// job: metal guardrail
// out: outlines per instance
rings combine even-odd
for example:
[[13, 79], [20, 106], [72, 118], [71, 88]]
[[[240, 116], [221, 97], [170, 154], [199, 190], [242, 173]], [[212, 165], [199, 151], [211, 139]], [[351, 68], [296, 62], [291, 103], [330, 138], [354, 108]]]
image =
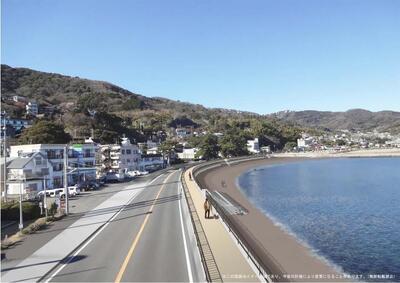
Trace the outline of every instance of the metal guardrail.
[[[288, 282], [288, 279], [283, 277], [284, 269], [277, 261], [252, 234], [249, 230], [242, 225], [238, 229], [238, 225], [234, 223], [233, 219], [225, 209], [216, 202], [211, 194], [206, 189], [206, 194], [212, 205], [226, 225], [239, 244], [243, 249], [250, 260], [251, 260], [261, 276], [268, 282], [279, 282], [281, 281]], [[198, 165], [192, 172], [194, 180], [198, 183], [196, 177], [201, 173], [223, 165], [224, 160]], [[230, 160], [231, 164], [240, 162], [250, 159], [248, 158], [238, 158], [240, 159]], [[251, 246], [249, 239], [253, 244]], [[257, 160], [261, 158], [253, 158]], [[262, 256], [263, 253], [266, 256]], [[199, 183], [199, 187], [201, 187]]]
[[183, 187], [185, 196], [187, 201], [188, 207], [190, 213], [191, 219], [195, 234], [197, 243], [206, 277], [207, 282], [221, 282], [223, 281], [219, 270], [212, 252], [208, 241], [201, 224], [200, 219], [197, 212], [192, 199], [189, 192], [186, 182], [184, 178], [184, 172], [181, 176], [181, 180]]

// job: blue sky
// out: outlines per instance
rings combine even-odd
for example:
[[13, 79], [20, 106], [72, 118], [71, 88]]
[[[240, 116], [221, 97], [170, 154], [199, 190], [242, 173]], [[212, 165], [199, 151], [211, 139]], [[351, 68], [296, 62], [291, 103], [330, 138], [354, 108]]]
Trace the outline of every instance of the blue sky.
[[365, 108], [373, 111], [386, 110], [400, 110], [400, 0], [279, 0], [274, 1], [214, 0], [183, 1], [121, 0], [2, 0], [1, 54], [3, 63], [16, 67], [24, 67], [111, 82], [134, 92], [149, 96], [159, 96], [184, 101], [202, 104], [209, 107], [222, 107], [264, 113], [269, 113], [287, 109], [294, 110], [308, 109], [342, 111], [352, 108]]

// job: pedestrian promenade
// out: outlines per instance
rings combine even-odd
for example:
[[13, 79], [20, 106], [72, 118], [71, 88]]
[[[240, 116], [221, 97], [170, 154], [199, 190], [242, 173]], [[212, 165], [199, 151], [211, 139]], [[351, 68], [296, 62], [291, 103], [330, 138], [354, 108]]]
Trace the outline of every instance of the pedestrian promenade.
[[97, 231], [100, 227], [111, 219], [123, 206], [127, 204], [143, 190], [144, 183], [126, 186], [122, 191], [117, 193], [80, 218], [50, 241], [16, 266], [5, 270], [3, 268], [1, 278], [2, 282], [37, 281], [50, 271], [60, 263], [67, 262], [66, 258], [87, 239]]
[[201, 222], [203, 229], [205, 233], [223, 281], [236, 282], [253, 282], [260, 281], [258, 277], [254, 272], [250, 265], [241, 252], [238, 246], [224, 226], [224, 225], [220, 219], [213, 219], [213, 212], [210, 219], [205, 219], [203, 206], [205, 199], [205, 195], [194, 181], [189, 179], [189, 171], [192, 175], [192, 167], [185, 172], [184, 176], [187, 186]]

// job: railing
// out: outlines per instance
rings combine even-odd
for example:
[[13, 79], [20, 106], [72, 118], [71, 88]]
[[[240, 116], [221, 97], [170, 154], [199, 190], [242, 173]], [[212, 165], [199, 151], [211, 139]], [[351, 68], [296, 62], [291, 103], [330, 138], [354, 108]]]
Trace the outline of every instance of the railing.
[[[216, 202], [210, 193], [206, 189], [206, 193], [212, 205], [237, 241], [257, 269], [259, 273], [266, 281], [271, 282], [288, 281], [288, 279], [283, 276], [284, 272], [283, 268], [273, 256], [269, 253], [258, 239], [254, 237], [252, 233], [245, 226], [235, 222], [232, 216], [221, 206]], [[225, 161], [223, 160], [219, 160], [213, 162], [200, 165], [193, 169], [192, 174], [194, 179], [200, 188], [205, 189], [203, 184], [203, 188], [196, 179], [198, 175], [207, 171], [223, 165]], [[233, 164], [248, 160], [250, 158], [239, 158], [235, 159], [230, 159], [229, 162]], [[255, 160], [263, 158], [264, 157], [256, 157]]]
[[181, 182], [184, 189], [184, 193], [187, 201], [188, 207], [190, 214], [193, 227], [194, 230], [202, 264], [205, 272], [207, 282], [222, 282], [222, 278], [214, 257], [205, 234], [202, 226], [197, 212], [192, 199], [188, 190], [186, 182], [184, 178], [184, 174], [182, 172], [181, 178]]

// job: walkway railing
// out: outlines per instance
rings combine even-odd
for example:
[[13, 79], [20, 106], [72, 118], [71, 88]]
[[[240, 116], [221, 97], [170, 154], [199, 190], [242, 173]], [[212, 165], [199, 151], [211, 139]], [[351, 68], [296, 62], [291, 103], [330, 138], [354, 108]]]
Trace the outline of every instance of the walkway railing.
[[195, 234], [197, 243], [206, 277], [207, 282], [222, 282], [222, 278], [209, 244], [209, 243], [205, 234], [197, 212], [192, 199], [189, 192], [186, 182], [184, 178], [184, 174], [181, 175], [181, 180], [183, 187], [185, 196], [187, 201], [188, 207], [190, 213], [191, 219]]
[[[288, 279], [283, 277], [284, 269], [277, 261], [253, 235], [246, 227], [235, 222], [232, 216], [221, 206], [217, 202], [204, 186], [202, 187], [196, 179], [198, 175], [207, 171], [223, 165], [225, 162], [220, 160], [215, 162], [207, 163], [197, 166], [192, 172], [194, 179], [199, 187], [206, 190], [206, 194], [209, 199], [211, 204], [237, 241], [259, 272], [259, 275], [269, 282], [289, 281]], [[230, 165], [250, 159], [248, 158], [237, 158], [239, 159], [230, 160]], [[260, 159], [266, 157], [258, 157], [252, 159]]]

